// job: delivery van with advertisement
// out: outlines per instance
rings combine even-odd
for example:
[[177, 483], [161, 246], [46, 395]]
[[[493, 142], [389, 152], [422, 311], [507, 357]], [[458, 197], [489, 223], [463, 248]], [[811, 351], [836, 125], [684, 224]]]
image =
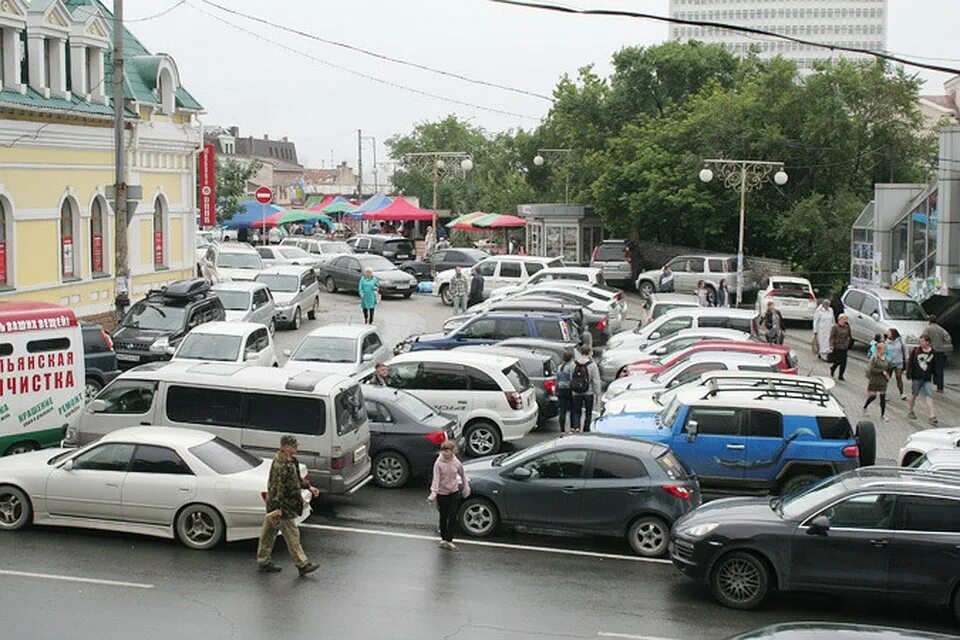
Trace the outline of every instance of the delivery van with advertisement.
[[69, 422], [84, 407], [85, 379], [83, 344], [81, 329], [73, 311], [57, 305], [39, 302], [0, 302], [0, 455], [16, 454], [58, 444], [63, 437]]

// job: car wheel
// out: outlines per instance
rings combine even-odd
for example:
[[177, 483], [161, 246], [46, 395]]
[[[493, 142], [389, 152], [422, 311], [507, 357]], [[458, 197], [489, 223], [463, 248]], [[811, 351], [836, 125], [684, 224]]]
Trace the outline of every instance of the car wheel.
[[646, 557], [660, 557], [666, 553], [669, 541], [669, 527], [664, 521], [656, 517], [648, 516], [639, 518], [632, 523], [627, 534], [627, 539], [631, 547], [636, 554]]
[[29, 524], [32, 518], [32, 509], [29, 499], [25, 493], [16, 487], [6, 485], [0, 487], [0, 530], [12, 531], [20, 529]]
[[202, 504], [191, 504], [184, 508], [177, 516], [175, 525], [177, 534], [182, 543], [189, 548], [197, 550], [208, 550], [216, 546], [224, 537], [225, 527], [220, 514], [210, 506]]
[[464, 435], [466, 443], [466, 449], [469, 456], [476, 457], [480, 457], [494, 454], [498, 451], [501, 445], [501, 437], [499, 432], [495, 425], [484, 421], [474, 423], [468, 427]]
[[315, 320], [319, 312], [319, 299], [317, 296], [314, 301], [312, 308], [308, 312], [308, 318], [311, 320]]
[[87, 378], [85, 382], [85, 391], [86, 401], [88, 402], [94, 398], [100, 391], [103, 387], [102, 383], [94, 378]]
[[292, 324], [292, 328], [295, 330], [299, 330], [302, 324], [302, 314], [301, 310], [298, 306], [297, 308], [295, 308]]
[[379, 486], [385, 488], [398, 488], [404, 486], [407, 482], [410, 476], [410, 466], [406, 459], [400, 454], [392, 451], [388, 451], [376, 455], [372, 463], [374, 471], [374, 482]]
[[732, 552], [722, 557], [715, 565], [710, 578], [710, 587], [715, 597], [722, 605], [732, 608], [744, 610], [753, 609], [763, 601], [769, 590], [769, 571], [762, 561], [755, 556], [744, 552]]
[[474, 537], [486, 537], [494, 533], [498, 527], [500, 518], [496, 508], [487, 498], [471, 497], [462, 502], [458, 515], [458, 521], [463, 532]]
[[325, 288], [328, 293], [337, 293], [337, 287], [334, 278], [329, 275], [325, 280]]
[[405, 299], [409, 299], [411, 297], [412, 293], [413, 292], [408, 292], [403, 294], [403, 298]]
[[802, 492], [814, 484], [818, 482], [821, 478], [817, 476], [809, 474], [799, 474], [789, 478], [782, 484], [779, 492], [781, 496], [786, 496]]
[[444, 304], [448, 306], [452, 306], [453, 304], [452, 296], [449, 289], [449, 285], [442, 285], [439, 292], [441, 299]]
[[870, 466], [876, 464], [876, 432], [874, 422], [864, 420], [857, 423], [856, 430], [856, 434], [859, 451], [859, 460], [860, 466]]
[[654, 292], [654, 287], [652, 282], [644, 280], [640, 283], [638, 288], [638, 292], [641, 297], [645, 299], [650, 297]]
[[30, 452], [38, 450], [40, 448], [37, 443], [30, 441], [22, 441], [13, 444], [7, 448], [3, 455], [9, 456], [10, 455], [16, 455]]

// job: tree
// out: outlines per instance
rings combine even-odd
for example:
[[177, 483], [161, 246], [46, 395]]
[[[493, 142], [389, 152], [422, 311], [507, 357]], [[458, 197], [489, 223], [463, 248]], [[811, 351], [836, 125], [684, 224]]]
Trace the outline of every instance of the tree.
[[220, 222], [231, 219], [241, 209], [241, 203], [248, 198], [248, 185], [253, 176], [257, 174], [264, 164], [257, 158], [253, 158], [248, 161], [241, 161], [231, 158], [217, 159], [215, 169], [217, 204], [217, 217]]

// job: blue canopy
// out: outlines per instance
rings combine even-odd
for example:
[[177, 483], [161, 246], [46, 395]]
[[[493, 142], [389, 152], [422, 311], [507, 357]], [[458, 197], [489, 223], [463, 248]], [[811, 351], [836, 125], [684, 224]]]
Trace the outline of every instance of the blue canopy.
[[261, 220], [265, 210], [266, 217], [285, 209], [275, 204], [262, 205], [255, 200], [248, 200], [241, 203], [240, 209], [231, 219], [224, 222], [221, 226], [227, 229], [235, 229], [248, 227], [254, 222]]
[[381, 193], [376, 193], [358, 207], [350, 212], [349, 215], [356, 219], [361, 219], [364, 213], [378, 210], [387, 207], [392, 203], [392, 199]]

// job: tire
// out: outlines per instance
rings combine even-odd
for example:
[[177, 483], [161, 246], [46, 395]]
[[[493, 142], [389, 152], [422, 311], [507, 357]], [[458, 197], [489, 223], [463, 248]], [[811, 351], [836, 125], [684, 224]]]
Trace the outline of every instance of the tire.
[[870, 466], [876, 464], [876, 432], [875, 425], [870, 421], [863, 420], [858, 422], [856, 428], [856, 434], [859, 450], [859, 460], [860, 466]]
[[449, 285], [441, 285], [440, 289], [439, 294], [443, 303], [448, 306], [453, 306], [453, 302], [452, 297], [449, 290]]
[[192, 504], [183, 508], [176, 517], [175, 528], [178, 537], [184, 546], [196, 550], [208, 550], [217, 546], [224, 539], [225, 527], [222, 517], [214, 508], [204, 504]]
[[458, 523], [462, 531], [469, 536], [483, 538], [494, 534], [499, 526], [500, 518], [497, 508], [488, 499], [477, 497], [470, 497], [463, 501], [458, 512]]
[[292, 329], [299, 330], [302, 325], [302, 314], [301, 309], [297, 306], [294, 313], [293, 320], [291, 324]]
[[385, 451], [377, 454], [372, 461], [373, 479], [376, 485], [387, 489], [399, 488], [405, 485], [410, 477], [410, 465], [404, 456], [394, 451]]
[[725, 555], [717, 561], [710, 575], [709, 584], [714, 596], [723, 606], [743, 610], [753, 609], [762, 603], [769, 591], [770, 573], [763, 561], [750, 553], [735, 551]]
[[9, 446], [3, 454], [5, 456], [22, 454], [38, 450], [40, 447], [36, 442], [30, 441], [20, 441], [22, 442], [17, 442]]
[[465, 431], [464, 435], [466, 452], [470, 457], [480, 457], [494, 454], [498, 452], [502, 443], [500, 432], [494, 424], [484, 420], [472, 423]]
[[654, 284], [647, 280], [643, 280], [645, 281], [640, 282], [637, 290], [639, 295], [644, 299], [648, 299], [654, 292]]
[[799, 474], [790, 477], [784, 481], [780, 488], [779, 492], [781, 496], [786, 496], [803, 491], [817, 482], [822, 478], [811, 474]]
[[634, 552], [641, 556], [651, 558], [664, 556], [667, 551], [670, 535], [670, 528], [662, 519], [651, 516], [643, 516], [634, 521], [630, 526], [627, 533], [627, 540]]
[[329, 293], [336, 293], [338, 289], [334, 279], [332, 276], [328, 276], [324, 282], [326, 291]]
[[412, 293], [413, 292], [408, 292], [403, 294], [403, 298], [405, 299], [409, 299], [411, 297]]
[[0, 489], [0, 531], [14, 531], [26, 527], [32, 520], [32, 506], [27, 495], [20, 489], [11, 485], [2, 485]]
[[316, 320], [318, 315], [319, 309], [319, 297], [315, 297], [312, 308], [308, 312], [308, 319], [312, 320]]
[[88, 402], [94, 398], [103, 388], [103, 384], [97, 379], [88, 377], [85, 382], [85, 393], [86, 401]]

